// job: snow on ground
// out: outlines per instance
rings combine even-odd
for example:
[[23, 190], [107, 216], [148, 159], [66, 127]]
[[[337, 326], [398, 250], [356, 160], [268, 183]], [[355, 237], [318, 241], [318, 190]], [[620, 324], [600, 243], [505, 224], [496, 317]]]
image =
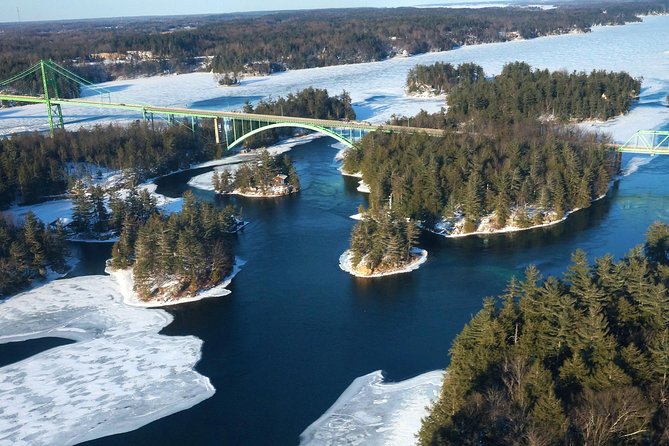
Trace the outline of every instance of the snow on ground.
[[371, 193], [370, 188], [368, 184], [363, 181], [365, 180], [360, 180], [357, 189], [358, 192], [369, 194]]
[[109, 276], [87, 276], [56, 281], [0, 302], [0, 344], [44, 337], [61, 337], [79, 341], [42, 352], [22, 361], [0, 368], [0, 444], [23, 445], [69, 445], [112, 434], [134, 430], [155, 420], [189, 408], [212, 396], [215, 391], [208, 379], [193, 370], [200, 357], [202, 341], [194, 336], [165, 336], [157, 334], [173, 320], [166, 311], [135, 308], [124, 305], [118, 285]]
[[272, 146], [265, 148], [257, 149], [250, 152], [240, 153], [212, 162], [203, 163], [194, 167], [203, 167], [216, 166], [214, 170], [191, 178], [188, 183], [189, 186], [203, 190], [213, 191], [214, 189], [212, 180], [214, 172], [220, 173], [224, 170], [234, 172], [240, 163], [255, 160], [262, 150], [266, 149], [273, 157], [288, 152], [294, 147], [309, 143], [324, 136], [320, 134], [315, 133], [311, 134], [289, 138], [277, 143]]
[[107, 273], [117, 282], [125, 304], [133, 307], [156, 308], [180, 304], [190, 302], [195, 302], [206, 298], [215, 297], [220, 297], [228, 295], [232, 292], [226, 289], [230, 284], [235, 276], [241, 271], [241, 267], [247, 262], [236, 257], [233, 271], [218, 285], [210, 289], [200, 291], [192, 296], [187, 296], [176, 299], [169, 299], [163, 298], [147, 301], [140, 299], [134, 291], [134, 284], [133, 280], [132, 269], [117, 270], [107, 269]]
[[24, 220], [26, 214], [30, 211], [45, 224], [49, 224], [59, 219], [64, 225], [72, 221], [72, 203], [70, 199], [62, 199], [60, 200], [55, 200], [33, 205], [15, 206], [9, 208], [7, 212], [19, 220]]
[[344, 271], [357, 277], [368, 278], [374, 278], [398, 274], [407, 273], [417, 269], [424, 263], [427, 261], [428, 253], [426, 250], [413, 247], [411, 250], [412, 255], [415, 256], [413, 261], [401, 268], [393, 271], [379, 272], [368, 275], [358, 273], [353, 268], [350, 250], [346, 250], [339, 258], [339, 267]]
[[356, 379], [327, 411], [300, 435], [300, 444], [304, 446], [347, 445], [410, 445], [416, 443], [415, 435], [419, 431], [422, 418], [428, 414], [427, 408], [438, 396], [443, 379], [443, 371], [432, 371], [407, 380], [395, 383], [384, 383], [382, 371], [377, 371]]

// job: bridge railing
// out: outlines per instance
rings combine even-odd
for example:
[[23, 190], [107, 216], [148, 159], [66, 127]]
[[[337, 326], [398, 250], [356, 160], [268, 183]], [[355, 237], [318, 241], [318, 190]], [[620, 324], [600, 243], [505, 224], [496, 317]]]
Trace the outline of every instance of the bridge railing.
[[669, 155], [669, 131], [639, 130], [622, 145], [616, 149], [620, 152], [633, 153], [648, 154], [652, 155], [661, 154]]

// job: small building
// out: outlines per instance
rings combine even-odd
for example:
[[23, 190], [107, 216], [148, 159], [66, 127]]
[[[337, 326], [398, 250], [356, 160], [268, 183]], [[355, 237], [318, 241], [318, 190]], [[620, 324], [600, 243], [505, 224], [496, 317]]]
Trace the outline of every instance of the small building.
[[279, 174], [274, 177], [273, 182], [273, 186], [276, 187], [283, 187], [287, 186], [287, 175], [281, 174]]

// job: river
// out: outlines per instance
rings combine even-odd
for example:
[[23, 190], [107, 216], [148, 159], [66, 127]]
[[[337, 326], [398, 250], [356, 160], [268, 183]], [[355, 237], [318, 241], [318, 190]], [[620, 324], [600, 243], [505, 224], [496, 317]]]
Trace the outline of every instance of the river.
[[[216, 395], [191, 408], [161, 419], [132, 432], [90, 441], [90, 445], [190, 444], [233, 445], [297, 444], [299, 434], [328, 408], [355, 378], [381, 368], [392, 382], [448, 366], [448, 349], [457, 332], [480, 309], [483, 297], [501, 293], [510, 276], [522, 274], [525, 267], [535, 263], [545, 275], [564, 271], [575, 248], [587, 250], [591, 258], [608, 252], [619, 258], [642, 240], [645, 230], [655, 220], [669, 221], [669, 159], [625, 156], [623, 163], [631, 173], [615, 183], [607, 196], [558, 225], [518, 233], [449, 239], [427, 233], [421, 235], [420, 246], [430, 251], [428, 261], [416, 272], [377, 279], [356, 279], [338, 268], [338, 256], [346, 249], [353, 222], [349, 217], [366, 198], [356, 190], [357, 180], [340, 176], [331, 139], [323, 138], [290, 151], [304, 188], [294, 196], [266, 200], [215, 197], [212, 193], [196, 190], [197, 196], [223, 205], [231, 201], [241, 207], [249, 224], [234, 240], [236, 254], [247, 262], [230, 287], [232, 294], [168, 309], [175, 319], [162, 333], [170, 335], [194, 335], [205, 341], [197, 370], [211, 379]], [[498, 72], [503, 63], [519, 59], [540, 67], [576, 69], [630, 69], [635, 76], [645, 76], [641, 102], [629, 115], [599, 127], [628, 136], [630, 129], [668, 126], [669, 115], [662, 101], [669, 89], [668, 17], [650, 17], [643, 24], [601, 28], [590, 34], [562, 36], [529, 41], [466, 47], [456, 51], [368, 64], [299, 71], [253, 80], [218, 97], [209, 75], [201, 74], [122, 81], [123, 93], [139, 102], [167, 101], [201, 107], [226, 107], [272, 93], [276, 95], [311, 85], [338, 93], [343, 87], [351, 92], [361, 119], [382, 120], [396, 110], [415, 113], [416, 105], [430, 103], [434, 109], [438, 101], [406, 99], [401, 85], [408, 69], [417, 63], [474, 61], [483, 64], [488, 73]], [[83, 260], [72, 275], [100, 274], [110, 251], [107, 244], [80, 244], [78, 248]], [[188, 179], [206, 168], [159, 179], [157, 192], [177, 197], [187, 188]], [[31, 115], [37, 109], [26, 107], [20, 111], [0, 112], [0, 128], [17, 129], [26, 116], [43, 125], [43, 117]], [[40, 349], [52, 348], [61, 342], [52, 338], [17, 349], [0, 349], [12, 363]], [[195, 80], [202, 89], [184, 88], [185, 79]]]
[[[619, 257], [642, 241], [645, 230], [654, 220], [669, 220], [669, 198], [666, 187], [669, 158], [625, 157], [624, 164], [639, 169], [614, 184], [608, 196], [556, 226], [512, 234], [450, 239], [423, 233], [419, 245], [429, 251], [429, 261], [413, 273], [378, 279], [357, 279], [338, 269], [337, 258], [346, 247], [353, 222], [349, 217], [366, 198], [356, 190], [357, 181], [339, 175], [332, 140], [323, 138], [290, 151], [304, 187], [297, 195], [277, 199], [219, 198], [208, 192], [194, 190], [199, 197], [224, 205], [230, 201], [242, 207], [249, 224], [235, 239], [236, 254], [248, 262], [233, 282], [231, 295], [168, 309], [176, 319], [163, 333], [173, 335], [194, 335], [204, 340], [203, 354], [196, 370], [210, 378], [217, 394], [191, 409], [164, 418], [132, 432], [92, 441], [88, 445], [191, 444], [297, 444], [299, 434], [334, 402], [353, 379], [378, 369], [384, 370], [388, 380], [397, 381], [448, 365], [448, 346], [470, 317], [480, 309], [483, 296], [500, 294], [511, 275], [520, 275], [528, 264], [536, 264], [544, 274], [559, 273], [568, 265], [571, 252], [580, 247], [595, 256], [609, 252]], [[187, 188], [186, 181], [198, 171], [172, 175], [158, 181], [158, 193], [177, 195]], [[99, 254], [97, 262], [101, 266], [105, 256]]]

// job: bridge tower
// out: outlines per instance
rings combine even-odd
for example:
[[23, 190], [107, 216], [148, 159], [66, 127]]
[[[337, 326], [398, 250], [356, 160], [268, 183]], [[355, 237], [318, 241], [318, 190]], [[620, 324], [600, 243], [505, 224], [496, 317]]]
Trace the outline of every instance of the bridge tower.
[[[40, 60], [40, 67], [42, 76], [45, 102], [46, 103], [48, 119], [50, 128], [50, 132], [53, 137], [54, 128], [64, 128], [64, 123], [60, 104], [52, 104], [49, 88], [50, 86], [53, 90], [53, 96], [56, 100], [59, 98], [58, 88], [53, 69], [49, 66], [51, 61], [45, 62], [44, 60]], [[55, 116], [57, 120], [54, 124], [54, 116]]]

